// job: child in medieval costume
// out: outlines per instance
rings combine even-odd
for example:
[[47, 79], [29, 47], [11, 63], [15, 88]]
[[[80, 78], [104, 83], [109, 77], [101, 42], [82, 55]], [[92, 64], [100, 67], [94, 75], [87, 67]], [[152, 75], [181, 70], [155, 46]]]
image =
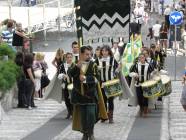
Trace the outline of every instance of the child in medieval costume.
[[68, 89], [68, 85], [72, 83], [72, 78], [69, 74], [69, 71], [68, 70], [76, 64], [72, 63], [73, 56], [72, 53], [66, 53], [66, 62], [61, 64], [59, 70], [59, 72], [58, 79], [62, 80], [62, 100], [64, 100], [67, 108], [68, 113], [66, 119], [69, 119], [72, 115], [72, 110], [73, 108], [71, 103], [70, 102], [70, 94]]
[[151, 72], [153, 71], [152, 67], [146, 62], [144, 54], [140, 54], [139, 58], [139, 62], [138, 62], [134, 65], [131, 67], [130, 72], [134, 72], [135, 73], [134, 78], [135, 76], [135, 82], [136, 82], [135, 84], [137, 97], [139, 106], [140, 106], [140, 116], [142, 116], [146, 117], [148, 112], [148, 99], [143, 96], [143, 91], [141, 85], [144, 82], [150, 79]]
[[105, 119], [109, 118], [108, 117], [106, 113], [106, 110], [104, 106], [104, 102], [99, 84], [99, 73], [97, 67], [97, 65], [92, 61], [91, 60], [91, 50], [89, 46], [84, 46], [80, 48], [81, 55], [80, 59], [81, 58], [77, 64], [72, 68], [69, 71], [69, 72], [73, 79], [73, 87], [71, 95], [71, 102], [74, 106], [73, 107], [73, 130], [80, 131], [84, 134], [83, 135], [82, 140], [95, 140], [94, 135], [94, 126], [98, 118], [99, 117]]

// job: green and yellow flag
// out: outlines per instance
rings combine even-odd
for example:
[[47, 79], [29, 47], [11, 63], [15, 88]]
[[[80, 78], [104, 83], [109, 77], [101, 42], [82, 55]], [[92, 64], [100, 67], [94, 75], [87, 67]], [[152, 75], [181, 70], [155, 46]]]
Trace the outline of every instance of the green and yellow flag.
[[142, 44], [141, 35], [140, 35], [137, 37], [136, 37], [135, 41], [133, 36], [132, 34], [130, 43], [127, 44], [124, 51], [122, 59], [122, 72], [124, 76], [128, 76], [129, 74], [130, 67], [131, 67], [134, 61], [139, 55], [141, 52]]

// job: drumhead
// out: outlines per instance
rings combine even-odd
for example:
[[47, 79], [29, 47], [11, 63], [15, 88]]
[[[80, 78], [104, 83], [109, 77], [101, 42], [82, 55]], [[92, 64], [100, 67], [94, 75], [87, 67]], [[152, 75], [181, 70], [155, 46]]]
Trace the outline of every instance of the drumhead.
[[105, 87], [103, 86], [108, 86], [116, 84], [119, 84], [120, 83], [119, 79], [112, 79], [114, 80], [110, 80], [108, 81], [103, 83], [102, 86]]
[[158, 81], [152, 80], [148, 80], [150, 81], [146, 81], [140, 85], [143, 87], [150, 87], [158, 83], [156, 82]]
[[171, 81], [170, 77], [166, 75], [161, 75], [161, 79], [163, 84], [166, 84]]
[[161, 79], [161, 77], [160, 76], [157, 76], [153, 77], [153, 80], [158, 81], [162, 80]]

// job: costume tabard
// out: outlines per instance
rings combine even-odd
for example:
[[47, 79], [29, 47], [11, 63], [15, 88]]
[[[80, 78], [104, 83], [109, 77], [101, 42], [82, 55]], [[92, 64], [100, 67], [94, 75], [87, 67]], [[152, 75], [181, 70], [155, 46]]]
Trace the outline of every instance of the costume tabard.
[[[71, 103], [74, 105], [73, 110], [73, 130], [80, 131], [85, 134], [92, 135], [93, 133], [94, 125], [96, 122], [98, 117], [102, 118], [107, 119], [108, 117], [106, 113], [106, 109], [104, 107], [104, 103], [100, 87], [98, 83], [99, 79], [99, 75], [98, 71], [97, 66], [93, 61], [88, 61], [90, 62], [83, 62], [81, 69], [77, 66], [76, 65], [68, 71], [73, 78], [73, 87], [71, 95]], [[80, 80], [80, 74], [83, 74], [85, 77], [85, 79], [82, 83]]]

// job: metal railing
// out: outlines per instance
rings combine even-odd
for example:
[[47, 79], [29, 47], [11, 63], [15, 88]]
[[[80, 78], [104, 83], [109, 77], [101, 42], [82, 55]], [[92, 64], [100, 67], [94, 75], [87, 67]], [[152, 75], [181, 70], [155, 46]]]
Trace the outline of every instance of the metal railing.
[[[68, 28], [75, 24], [75, 19], [73, 5], [72, 1], [66, 5], [63, 5], [61, 6], [60, 0], [54, 0], [49, 2], [41, 4], [40, 4], [30, 7], [13, 7], [9, 1], [9, 7], [0, 7], [1, 19], [12, 19], [18, 22], [21, 22], [23, 26], [24, 29], [29, 33], [33, 33], [49, 29], [54, 28], [58, 28], [56, 29], [61, 30], [61, 26], [62, 27]], [[67, 7], [71, 7], [72, 8], [67, 8]]]

